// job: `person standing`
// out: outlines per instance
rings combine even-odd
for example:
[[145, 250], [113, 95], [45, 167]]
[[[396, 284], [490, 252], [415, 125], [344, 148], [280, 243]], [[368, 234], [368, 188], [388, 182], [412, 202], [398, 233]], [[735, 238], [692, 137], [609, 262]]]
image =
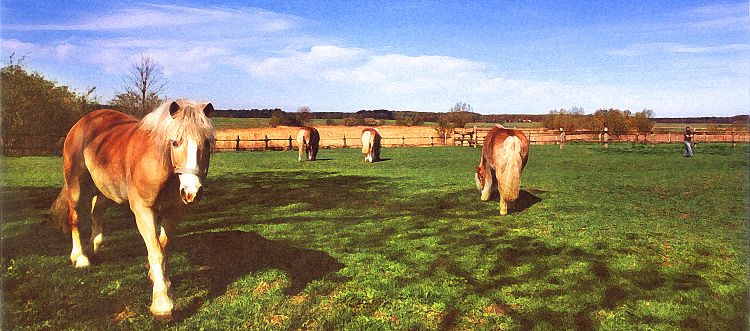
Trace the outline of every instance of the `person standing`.
[[688, 125], [685, 129], [684, 138], [683, 140], [684, 144], [684, 150], [683, 157], [694, 157], [691, 144], [693, 137], [693, 133], [689, 126]]

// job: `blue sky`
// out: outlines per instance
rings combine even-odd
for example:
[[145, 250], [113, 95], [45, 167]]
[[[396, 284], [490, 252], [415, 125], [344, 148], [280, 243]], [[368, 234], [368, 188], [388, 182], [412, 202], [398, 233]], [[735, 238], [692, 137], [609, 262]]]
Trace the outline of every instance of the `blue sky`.
[[11, 53], [25, 57], [27, 67], [82, 92], [93, 85], [101, 102], [107, 102], [124, 87], [121, 78], [133, 61], [143, 55], [151, 56], [165, 69], [167, 97], [210, 100], [217, 109], [282, 108], [290, 112], [307, 105], [314, 111], [356, 111], [362, 109], [446, 111], [458, 101], [467, 102], [479, 113], [546, 113], [552, 109], [582, 107], [589, 114], [600, 108], [652, 109], [658, 117], [687, 116], [720, 116], [747, 114], [750, 109], [750, 11], [748, 2], [664, 1], [283, 1], [144, 2], [4, 0], [1, 5], [0, 53], [5, 61]]

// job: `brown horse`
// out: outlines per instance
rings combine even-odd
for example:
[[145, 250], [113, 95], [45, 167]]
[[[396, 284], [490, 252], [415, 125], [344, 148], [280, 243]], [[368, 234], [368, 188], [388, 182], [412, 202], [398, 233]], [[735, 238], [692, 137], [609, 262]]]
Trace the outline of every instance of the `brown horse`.
[[[65, 140], [63, 151], [63, 166], [64, 184], [61, 192], [52, 207], [53, 214], [71, 234], [73, 247], [69, 258], [77, 269], [89, 266], [89, 256], [96, 254], [102, 244], [103, 212], [110, 203], [128, 204], [135, 216], [137, 227], [147, 247], [150, 279], [153, 283], [151, 313], [160, 318], [170, 318], [173, 307], [169, 292], [170, 282], [166, 275], [167, 263], [167, 245], [175, 236], [176, 226], [188, 205], [198, 200], [201, 194], [201, 185], [207, 174], [212, 141], [215, 139], [213, 125], [208, 117], [214, 107], [209, 103], [196, 103], [186, 100], [177, 100], [164, 103], [140, 120], [114, 110], [97, 110], [83, 117], [72, 127]], [[79, 231], [79, 214], [83, 211], [90, 212], [92, 220], [90, 242], [85, 251], [82, 247]]]
[[480, 163], [476, 168], [475, 180], [477, 187], [481, 192], [481, 201], [489, 200], [491, 193], [496, 190], [500, 193], [500, 215], [506, 215], [519, 195], [522, 171], [527, 162], [529, 150], [529, 141], [521, 130], [507, 129], [498, 125], [489, 131], [484, 141], [482, 149], [482, 157]]
[[362, 132], [362, 153], [365, 154], [365, 162], [375, 162], [380, 160], [381, 138], [379, 131], [375, 128], [365, 128]]
[[319, 147], [320, 137], [319, 133], [316, 128], [306, 126], [299, 129], [297, 138], [298, 152], [298, 161], [302, 161], [302, 157], [303, 153], [306, 155], [306, 159], [312, 161], [316, 160], [317, 155]]

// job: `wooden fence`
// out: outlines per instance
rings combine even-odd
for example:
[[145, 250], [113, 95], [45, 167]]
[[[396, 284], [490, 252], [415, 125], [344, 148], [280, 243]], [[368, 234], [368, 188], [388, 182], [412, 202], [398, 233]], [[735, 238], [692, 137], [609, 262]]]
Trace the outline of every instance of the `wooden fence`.
[[[608, 143], [620, 142], [641, 143], [647, 144], [678, 143], [683, 142], [683, 134], [674, 132], [655, 132], [645, 133], [633, 131], [623, 134], [608, 134]], [[693, 131], [694, 135], [693, 142], [701, 142], [742, 143], [750, 143], [750, 131], [713, 131], [697, 129]], [[492, 128], [465, 128], [455, 130], [453, 136], [454, 145], [462, 146], [481, 146], [487, 134]], [[561, 135], [557, 131], [539, 128], [533, 129], [521, 129], [532, 144], [558, 144], [561, 140]], [[578, 130], [564, 135], [565, 142], [585, 142], [604, 143], [604, 133], [599, 131]]]
[[[214, 150], [219, 151], [237, 151], [260, 150], [289, 150], [298, 148], [296, 140], [291, 135], [284, 138], [264, 136], [264, 138], [256, 139], [245, 138], [239, 135], [234, 139], [217, 139]], [[385, 147], [403, 147], [410, 146], [414, 147], [431, 146], [447, 146], [454, 145], [453, 137], [449, 135], [441, 136], [420, 137], [414, 136], [382, 137], [381, 144]], [[340, 138], [336, 139], [321, 139], [320, 144], [321, 148], [361, 148], [361, 137], [348, 137], [344, 135]]]
[[[399, 136], [395, 137], [383, 136], [382, 141], [384, 147], [429, 146], [470, 146], [477, 147], [481, 146], [490, 128], [467, 128], [454, 130], [453, 134], [440, 136]], [[40, 139], [38, 135], [22, 135], [15, 134], [6, 136], [2, 143], [3, 155], [60, 155], [64, 137], [58, 137], [54, 139]], [[297, 149], [296, 139], [291, 136], [283, 137], [270, 137], [266, 135], [259, 139], [251, 139], [238, 136], [234, 139], [217, 139], [214, 147], [214, 151], [286, 150]], [[645, 133], [630, 132], [625, 134], [609, 134], [609, 143], [623, 142], [652, 144], [673, 143], [682, 143], [682, 133], [664, 132]], [[750, 131], [733, 131], [713, 132], [698, 129], [694, 131], [694, 143], [708, 142], [737, 144], [742, 143], [750, 143]], [[560, 142], [560, 136], [558, 132], [545, 129], [521, 129], [527, 136], [532, 144], [556, 144]], [[337, 139], [321, 139], [320, 148], [361, 148], [361, 136], [351, 137], [343, 136]], [[566, 133], [565, 142], [603, 142], [603, 132], [583, 131], [576, 131], [571, 133]], [[57, 144], [49, 144], [48, 141], [57, 141]]]

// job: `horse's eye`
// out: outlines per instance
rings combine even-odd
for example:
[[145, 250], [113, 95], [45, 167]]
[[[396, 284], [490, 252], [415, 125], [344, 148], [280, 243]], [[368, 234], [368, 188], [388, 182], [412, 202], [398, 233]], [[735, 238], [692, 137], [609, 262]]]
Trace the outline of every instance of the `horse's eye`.
[[172, 143], [173, 147], [179, 147], [181, 144], [181, 140], [177, 141], [179, 140], [173, 140]]

